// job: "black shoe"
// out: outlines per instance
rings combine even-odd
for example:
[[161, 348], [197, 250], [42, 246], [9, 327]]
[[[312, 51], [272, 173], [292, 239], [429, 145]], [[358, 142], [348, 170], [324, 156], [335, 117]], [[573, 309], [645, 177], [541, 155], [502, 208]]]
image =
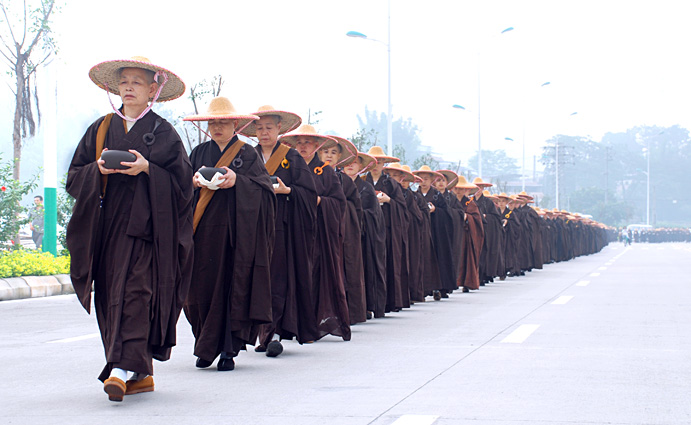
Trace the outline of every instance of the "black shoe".
[[440, 291], [433, 291], [433, 297], [435, 301], [440, 301], [442, 297]]
[[233, 358], [220, 358], [218, 361], [217, 366], [217, 370], [220, 371], [233, 371], [235, 366]]
[[275, 340], [270, 342], [267, 346], [266, 351], [266, 356], [269, 357], [276, 357], [282, 353], [283, 351], [283, 347], [280, 341]]
[[480, 286], [485, 286], [485, 282], [480, 282]]
[[441, 292], [441, 298], [443, 298], [448, 299], [449, 297], [448, 293], [445, 291], [443, 292]]
[[461, 292], [466, 293], [470, 292], [468, 288], [467, 287], [463, 287], [463, 291]]
[[367, 311], [366, 314], [366, 319], [369, 320], [373, 319], [373, 312], [371, 311]]
[[267, 351], [267, 347], [265, 345], [261, 344], [256, 347], [255, 347], [254, 351], [257, 352], [262, 353]]
[[201, 358], [197, 358], [196, 363], [196, 367], [199, 368], [207, 368], [211, 366], [213, 362], [207, 361]]

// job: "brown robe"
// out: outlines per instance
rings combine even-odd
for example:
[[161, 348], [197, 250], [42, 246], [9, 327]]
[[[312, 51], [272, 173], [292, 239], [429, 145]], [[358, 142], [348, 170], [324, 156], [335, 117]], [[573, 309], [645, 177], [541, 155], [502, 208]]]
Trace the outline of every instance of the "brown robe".
[[381, 207], [377, 199], [373, 185], [362, 178], [356, 178], [355, 182], [359, 192], [363, 211], [362, 230], [361, 237], [366, 294], [367, 310], [372, 312], [375, 318], [385, 317], [385, 311], [387, 295], [386, 278], [386, 235], [385, 218]]
[[[234, 357], [249, 344], [254, 344], [257, 338], [259, 325], [272, 322], [271, 304], [270, 267], [274, 241], [275, 209], [275, 197], [268, 173], [255, 150], [249, 145], [244, 145], [228, 167], [236, 173], [236, 183], [232, 188], [215, 190], [194, 235], [195, 255], [193, 277], [185, 307], [185, 313], [195, 337], [194, 355], [206, 361], [212, 361], [222, 352]], [[190, 156], [193, 169], [197, 170], [203, 166], [213, 167], [224, 153], [213, 140], [195, 147]], [[224, 149], [229, 150], [235, 143], [240, 143], [236, 137]], [[200, 188], [195, 189], [195, 201], [199, 196]]]
[[419, 189], [415, 193], [416, 199], [423, 218], [421, 232], [421, 251], [420, 255], [422, 263], [422, 281], [420, 285], [422, 287], [423, 295], [427, 295], [432, 289], [441, 288], [441, 281], [438, 262], [432, 236], [431, 223], [431, 215], [429, 206], [427, 201]]
[[313, 278], [316, 294], [316, 303], [315, 307], [319, 339], [328, 334], [341, 337], [347, 341], [351, 338], [350, 322], [343, 278], [343, 223], [347, 202], [338, 178], [332, 167], [326, 165], [315, 155], [308, 165], [309, 169], [313, 171], [312, 175], [318, 195], [321, 199], [317, 209], [315, 259], [313, 273]]
[[347, 201], [344, 222], [344, 245], [343, 249], [344, 283], [351, 325], [366, 321], [366, 301], [362, 250], [361, 241], [361, 225], [363, 213], [361, 201], [358, 189], [351, 178], [339, 170], [337, 174], [341, 183]]
[[113, 367], [149, 375], [153, 374], [152, 358], [163, 361], [169, 358], [171, 349], [176, 343], [175, 327], [189, 287], [192, 264], [192, 169], [183, 145], [174, 127], [151, 110], [126, 133], [123, 120], [116, 115], [112, 118], [103, 147], [113, 150], [137, 149], [149, 162], [149, 172], [135, 176], [109, 174], [105, 196], [101, 200], [101, 176], [96, 160], [96, 135], [103, 116], [90, 126], [77, 147], [70, 165], [66, 185], [67, 192], [76, 200], [72, 217], [67, 227], [67, 246], [71, 255], [71, 281], [82, 306], [90, 313], [92, 284], [94, 288], [94, 303], [107, 363], [98, 379], [105, 381]]
[[464, 196], [459, 203], [465, 212], [465, 219], [464, 223], [465, 231], [463, 235], [462, 245], [461, 272], [458, 279], [458, 285], [474, 290], [479, 289], [480, 278], [479, 277], [479, 267], [480, 257], [484, 240], [484, 231], [482, 217], [477, 205], [473, 199]]
[[[267, 346], [275, 333], [282, 339], [296, 339], [300, 344], [316, 340], [318, 336], [316, 316], [314, 311], [315, 297], [312, 275], [316, 228], [317, 206], [317, 195], [312, 173], [303, 159], [295, 149], [291, 148], [274, 174], [292, 189], [289, 194], [278, 194], [275, 224], [275, 240], [271, 268], [272, 323], [261, 326], [259, 338], [260, 344]], [[256, 146], [257, 152], [261, 156], [261, 146]], [[280, 142], [274, 146], [273, 153], [278, 149]]]
[[[424, 220], [423, 213], [420, 209], [419, 199], [412, 190], [409, 188], [403, 190], [406, 202], [409, 219], [408, 228], [408, 250], [409, 270], [408, 287], [411, 301], [420, 302], [424, 302], [425, 294], [423, 280], [424, 267], [422, 254], [423, 250], [423, 240]], [[424, 208], [429, 208], [424, 204]]]
[[386, 312], [409, 307], [409, 292], [407, 286], [407, 276], [404, 283], [402, 273], [407, 266], [407, 251], [403, 251], [407, 246], [407, 219], [405, 215], [405, 201], [400, 184], [383, 172], [375, 185], [371, 173], [366, 175], [366, 181], [373, 185], [376, 191], [384, 192], [391, 198], [391, 202], [382, 204], [386, 228], [387, 244], [387, 295]]

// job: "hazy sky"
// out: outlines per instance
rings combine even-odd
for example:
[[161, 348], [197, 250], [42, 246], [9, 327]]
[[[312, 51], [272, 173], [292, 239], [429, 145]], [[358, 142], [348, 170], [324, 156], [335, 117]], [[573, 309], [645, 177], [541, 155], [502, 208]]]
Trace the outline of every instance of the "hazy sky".
[[[449, 160], [462, 160], [463, 166], [478, 147], [478, 68], [481, 84], [482, 141], [485, 149], [505, 148], [510, 155], [520, 158], [523, 128], [527, 139], [528, 169], [532, 168], [532, 156], [552, 134], [589, 135], [598, 141], [605, 132], [618, 132], [637, 125], [680, 125], [691, 129], [691, 115], [688, 43], [691, 39], [688, 18], [691, 6], [682, 1], [487, 1], [425, 1], [391, 0], [392, 98], [394, 117], [410, 117], [420, 128], [422, 141]], [[355, 30], [386, 41], [387, 0], [309, 1], [198, 1], [188, 2], [66, 0], [61, 13], [54, 18], [59, 48], [60, 149], [73, 150], [90, 120], [111, 110], [104, 92], [88, 80], [88, 69], [100, 61], [142, 55], [180, 75], [188, 86], [206, 77], [221, 73], [227, 82], [222, 92], [242, 111], [251, 112], [264, 103], [299, 113], [306, 121], [307, 109], [323, 110], [318, 130], [348, 137], [357, 131], [357, 117], [367, 107], [386, 112], [386, 47], [380, 44], [346, 37], [346, 31]], [[8, 149], [13, 108], [10, 90], [4, 84], [0, 90], [0, 129], [4, 129], [3, 149]], [[183, 98], [165, 105], [181, 113], [190, 111], [190, 101]], [[462, 104], [467, 110], [452, 109], [453, 104]], [[516, 30], [499, 35], [508, 26]]]

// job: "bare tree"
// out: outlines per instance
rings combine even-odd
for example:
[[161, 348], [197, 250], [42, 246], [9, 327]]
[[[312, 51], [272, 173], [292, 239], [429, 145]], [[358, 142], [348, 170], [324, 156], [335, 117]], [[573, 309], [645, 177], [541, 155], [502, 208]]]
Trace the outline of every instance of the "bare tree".
[[[209, 95], [213, 97], [219, 96], [224, 82], [221, 75], [216, 75], [210, 80], [205, 79], [197, 83], [190, 87], [190, 100], [192, 101], [195, 115], [199, 114], [199, 103], [205, 97]], [[182, 124], [181, 129], [184, 135], [190, 151], [198, 145], [206, 141], [206, 136], [200, 128], [196, 128], [196, 132], [188, 126]]]
[[32, 94], [38, 120], [40, 126], [40, 116], [39, 101], [36, 88], [35, 73], [39, 66], [46, 62], [55, 50], [55, 44], [50, 26], [52, 13], [56, 10], [55, 0], [41, 0], [34, 9], [23, 0], [21, 10], [10, 9], [9, 2], [14, 6], [20, 3], [15, 0], [8, 2], [4, 0], [0, 0], [0, 10], [2, 14], [0, 22], [6, 24], [0, 28], [0, 53], [5, 63], [10, 68], [10, 74], [15, 78], [13, 92], [15, 96], [15, 109], [13, 131], [13, 154], [14, 161], [13, 176], [14, 180], [19, 180], [22, 143], [25, 138], [34, 136], [37, 127], [32, 106]]

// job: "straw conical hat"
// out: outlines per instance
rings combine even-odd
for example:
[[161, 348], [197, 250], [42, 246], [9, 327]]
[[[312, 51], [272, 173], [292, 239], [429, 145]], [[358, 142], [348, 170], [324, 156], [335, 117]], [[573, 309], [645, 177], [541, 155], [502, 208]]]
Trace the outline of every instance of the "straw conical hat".
[[524, 191], [520, 192], [517, 196], [529, 199], [533, 199], [533, 197], [529, 195]]
[[447, 188], [454, 188], [458, 180], [458, 174], [450, 170], [442, 169], [444, 170], [437, 170], [437, 172], [445, 177], [447, 181]]
[[493, 184], [488, 182], [484, 182], [481, 177], [476, 177], [473, 181], [473, 183], [479, 187], [492, 187], [493, 185]]
[[[123, 68], [139, 68], [166, 75], [168, 80], [164, 85], [157, 100], [159, 102], [163, 102], [172, 100], [182, 96], [185, 91], [185, 84], [177, 75], [165, 68], [152, 64], [148, 58], [140, 56], [134, 56], [130, 59], [116, 60], [101, 62], [90, 69], [89, 74], [90, 79], [99, 87], [119, 96], [119, 70]], [[165, 77], [159, 75], [157, 83], [161, 84], [165, 81]]]
[[359, 174], [363, 174], [368, 172], [376, 166], [377, 162], [376, 158], [366, 153], [358, 152], [358, 161], [361, 167]]
[[509, 199], [511, 198], [503, 192], [497, 195], [495, 195], [495, 197], [508, 200]]
[[496, 197], [489, 192], [490, 191], [484, 190], [483, 191], [483, 195], [484, 197], [492, 199]]
[[401, 160], [398, 158], [386, 155], [383, 150], [380, 146], [374, 146], [369, 149], [368, 154], [376, 158], [377, 158], [378, 161], [382, 159], [384, 163], [398, 162]]
[[204, 121], [225, 119], [232, 120], [238, 120], [238, 130], [252, 121], [253, 121], [259, 118], [255, 115], [249, 114], [239, 114], [228, 98], [224, 97], [216, 97], [210, 101], [207, 110], [205, 114], [194, 115], [186, 117], [182, 120], [187, 121]]
[[441, 174], [433, 170], [427, 165], [422, 165], [419, 170], [413, 171], [413, 174], [417, 175], [422, 174], [430, 174], [435, 177], [441, 177]]
[[[290, 112], [279, 110], [270, 105], [264, 105], [259, 108], [258, 111], [252, 114], [259, 117], [270, 116], [275, 116], [279, 117], [281, 126], [279, 133], [279, 135], [287, 133], [295, 129], [301, 124], [302, 120], [297, 114]], [[241, 134], [251, 137], [257, 136], [255, 123], [250, 123]]]
[[326, 143], [336, 143], [334, 139], [330, 137], [318, 134], [313, 126], [308, 124], [302, 124], [298, 129], [291, 133], [285, 135], [280, 138], [280, 142], [284, 143], [294, 148], [297, 143], [298, 138], [302, 137], [306, 137], [314, 139], [318, 145], [318, 149], [322, 147]]
[[472, 183], [468, 182], [464, 175], [459, 175], [456, 183], [455, 188], [470, 189], [478, 189], [478, 186]]
[[415, 180], [415, 176], [411, 173], [413, 172], [408, 171], [399, 163], [392, 163], [384, 168], [383, 171], [386, 172], [393, 170], [395, 170], [401, 172], [405, 175], [405, 179], [403, 180], [410, 182], [414, 182]]
[[[341, 164], [349, 163], [357, 157], [358, 150], [354, 144], [348, 140], [342, 137], [330, 135], [329, 137], [333, 138], [335, 140], [335, 144], [338, 144], [342, 149], [340, 159], [335, 166], [341, 167]], [[326, 148], [335, 145], [331, 143], [326, 143], [322, 148]]]
[[[402, 166], [404, 170], [411, 173], [412, 175], [412, 171], [409, 165], [404, 165]], [[414, 180], [415, 178], [414, 182], [417, 183], [421, 182], [423, 180], [418, 176], [413, 174]]]

